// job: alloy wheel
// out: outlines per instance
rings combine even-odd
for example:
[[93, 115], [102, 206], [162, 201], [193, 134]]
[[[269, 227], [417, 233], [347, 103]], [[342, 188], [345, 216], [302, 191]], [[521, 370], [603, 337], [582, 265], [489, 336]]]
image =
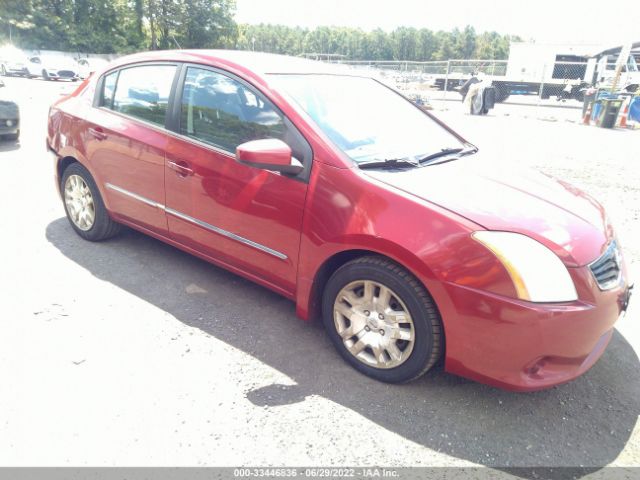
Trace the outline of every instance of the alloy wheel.
[[334, 305], [334, 322], [336, 330], [342, 339], [347, 350], [359, 361], [374, 368], [389, 369], [403, 364], [410, 357], [415, 341], [415, 332], [413, 320], [406, 306], [395, 292], [379, 282], [368, 280], [350, 282], [338, 293]]
[[65, 182], [64, 193], [64, 199], [69, 217], [76, 227], [83, 231], [87, 231], [91, 229], [95, 220], [95, 205], [91, 191], [82, 177], [78, 175], [70, 175]]

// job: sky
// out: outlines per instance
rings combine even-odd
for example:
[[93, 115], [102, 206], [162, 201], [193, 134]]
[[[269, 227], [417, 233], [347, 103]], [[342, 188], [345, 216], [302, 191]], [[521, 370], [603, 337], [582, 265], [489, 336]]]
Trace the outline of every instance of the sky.
[[[526, 40], [532, 39], [540, 43], [561, 43], [618, 45], [624, 42], [640, 41], [640, 0], [618, 0], [609, 3], [615, 7], [608, 13], [604, 8], [607, 2], [564, 0], [540, 0], [534, 1], [510, 0], [453, 0], [448, 2], [420, 0], [237, 0], [236, 21], [242, 23], [272, 23], [313, 28], [320, 25], [350, 26], [370, 30], [380, 27], [385, 30], [391, 30], [399, 26], [410, 26], [435, 30], [449, 30], [471, 25], [479, 32], [494, 30], [502, 34], [520, 35]], [[443, 4], [449, 4], [451, 8], [444, 8]]]

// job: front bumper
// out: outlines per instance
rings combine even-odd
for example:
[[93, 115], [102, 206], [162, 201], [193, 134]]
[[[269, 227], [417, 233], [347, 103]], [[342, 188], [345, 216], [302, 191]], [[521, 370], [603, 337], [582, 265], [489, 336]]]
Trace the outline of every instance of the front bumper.
[[79, 80], [80, 78], [78, 73], [70, 70], [47, 70], [47, 74], [50, 78], [54, 79], [75, 80]]
[[452, 284], [445, 285], [454, 307], [453, 317], [445, 325], [445, 334], [447, 339], [445, 369], [449, 372], [497, 387], [515, 391], [532, 391], [548, 388], [572, 380], [586, 372], [602, 355], [613, 334], [613, 326], [628, 306], [631, 288], [624, 279], [612, 290], [600, 291], [587, 267], [569, 269], [579, 295], [579, 301], [562, 304], [539, 304], [526, 302]]

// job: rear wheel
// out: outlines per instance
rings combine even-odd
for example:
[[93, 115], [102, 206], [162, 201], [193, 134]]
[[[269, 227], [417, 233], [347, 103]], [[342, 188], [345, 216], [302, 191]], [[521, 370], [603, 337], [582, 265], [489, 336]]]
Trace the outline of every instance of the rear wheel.
[[323, 295], [323, 320], [328, 333], [335, 346], [344, 359], [360, 372], [378, 380], [391, 383], [407, 382], [419, 377], [431, 368], [440, 357], [443, 346], [443, 337], [440, 317], [435, 304], [426, 290], [414, 276], [397, 264], [383, 257], [365, 256], [348, 263], [336, 271], [329, 280]]
[[83, 238], [90, 241], [99, 241], [107, 239], [117, 234], [120, 230], [120, 226], [110, 218], [95, 182], [87, 169], [79, 163], [73, 163], [64, 170], [61, 183], [64, 207], [69, 221], [74, 230]]

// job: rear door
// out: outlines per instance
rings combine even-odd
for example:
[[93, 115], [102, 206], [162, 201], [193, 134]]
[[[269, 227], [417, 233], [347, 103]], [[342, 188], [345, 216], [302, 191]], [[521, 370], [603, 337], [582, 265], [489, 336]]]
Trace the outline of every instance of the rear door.
[[[192, 248], [264, 281], [286, 294], [294, 293], [297, 262], [308, 175], [312, 157], [311, 148], [294, 126], [265, 96], [246, 82], [223, 71], [199, 66], [185, 66], [176, 94], [174, 113], [176, 136], [169, 140], [166, 157], [166, 210], [171, 237]], [[240, 143], [263, 138], [279, 138], [292, 147], [293, 155], [305, 165], [305, 171], [297, 177], [289, 176], [240, 164], [235, 161], [235, 149]]]
[[176, 64], [141, 64], [124, 68], [107, 74], [100, 84], [96, 108], [91, 109], [86, 130], [84, 134], [87, 158], [104, 194], [107, 206], [118, 218], [132, 222], [150, 231], [164, 235], [169, 234], [164, 209], [164, 164], [168, 135], [165, 129], [168, 106], [177, 69]]

